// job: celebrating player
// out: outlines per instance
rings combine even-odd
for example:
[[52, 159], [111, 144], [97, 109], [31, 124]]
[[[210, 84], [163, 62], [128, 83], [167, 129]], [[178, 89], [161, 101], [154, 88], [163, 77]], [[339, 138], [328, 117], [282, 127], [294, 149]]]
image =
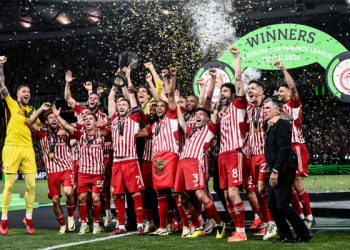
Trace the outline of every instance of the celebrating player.
[[235, 57], [235, 75], [236, 85], [235, 83], [236, 95], [233, 84], [223, 84], [221, 87], [221, 100], [223, 107], [226, 107], [222, 114], [220, 124], [221, 133], [220, 142], [220, 151], [218, 156], [218, 160], [220, 184], [220, 188], [224, 190], [228, 211], [233, 211], [235, 212], [230, 214], [237, 230], [228, 239], [229, 242], [245, 241], [247, 237], [245, 233], [245, 223], [244, 206], [239, 193], [239, 186], [243, 184], [243, 172], [245, 157], [241, 150], [244, 142], [246, 129], [245, 130], [246, 122], [246, 110], [247, 102], [244, 91], [240, 63], [239, 49], [235, 48], [231, 48], [230, 51]]
[[[144, 190], [144, 185], [136, 153], [136, 135], [139, 130], [140, 118], [140, 112], [137, 106], [136, 98], [131, 81], [130, 74], [130, 68], [125, 68], [121, 69], [125, 74], [127, 78], [129, 89], [129, 94], [130, 102], [125, 99], [118, 100], [117, 108], [114, 99], [115, 91], [112, 87], [109, 97], [108, 107], [111, 124], [113, 147], [113, 161], [111, 185], [113, 197], [117, 213], [118, 223], [118, 227], [110, 235], [126, 234], [125, 223], [125, 187], [132, 196], [135, 207], [135, 211], [137, 222], [137, 235], [143, 235], [143, 206], [142, 202], [141, 191]], [[117, 113], [115, 113], [116, 107], [117, 109]]]
[[[151, 235], [168, 235], [169, 233], [166, 228], [167, 224], [167, 218], [168, 204], [167, 197], [171, 195], [171, 190], [174, 186], [175, 176], [178, 159], [179, 136], [178, 134], [179, 124], [177, 118], [177, 111], [174, 96], [176, 81], [176, 69], [172, 66], [169, 70], [171, 76], [170, 85], [167, 87], [168, 103], [163, 100], [157, 102], [156, 114], [157, 114], [159, 120], [152, 125], [147, 127], [146, 129], [142, 129], [138, 135], [140, 137], [152, 136], [153, 146], [153, 167], [152, 171], [153, 177], [153, 188], [157, 191], [158, 199], [158, 210], [160, 222], [160, 227]], [[167, 84], [167, 79], [163, 78], [165, 84]]]
[[[2, 154], [3, 168], [3, 172], [5, 175], [5, 183], [2, 198], [2, 211], [0, 231], [2, 235], [8, 235], [8, 211], [11, 200], [12, 191], [16, 180], [16, 175], [18, 171], [24, 175], [26, 192], [25, 190], [26, 211], [26, 215], [23, 221], [29, 234], [33, 235], [35, 230], [33, 226], [32, 217], [35, 195], [35, 180], [37, 168], [35, 158], [35, 154], [32, 142], [31, 131], [27, 125], [27, 121], [35, 110], [33, 107], [29, 106], [29, 102], [31, 93], [28, 85], [21, 85], [17, 87], [17, 100], [12, 99], [6, 86], [5, 85], [5, 79], [3, 71], [3, 67], [7, 60], [6, 58], [0, 62], [0, 93], [1, 97], [6, 103], [7, 114], [9, 114], [7, 122], [6, 136]], [[40, 124], [40, 120], [36, 119], [32, 123]]]
[[[215, 69], [211, 69], [210, 72], [212, 79], [207, 96], [208, 104], [200, 108], [196, 108], [195, 117], [195, 127], [187, 126], [185, 144], [180, 156], [176, 174], [175, 188], [175, 192], [180, 193], [181, 202], [195, 228], [195, 231], [187, 237], [193, 238], [205, 235], [205, 233], [199, 220], [197, 215], [184, 192], [194, 192], [200, 202], [204, 204], [207, 213], [209, 217], [214, 219], [217, 229], [217, 233], [216, 238], [223, 238], [225, 230], [225, 225], [221, 220], [212, 199], [206, 194], [206, 174], [205, 163], [206, 153], [214, 139], [217, 129], [216, 123], [218, 110], [216, 109], [211, 121], [210, 120], [210, 113], [207, 108], [211, 108], [211, 100], [214, 89], [217, 72]], [[179, 122], [183, 125], [184, 118], [180, 116]]]
[[50, 103], [44, 103], [39, 110], [33, 113], [33, 118], [35, 119], [44, 111], [44, 117], [46, 128], [43, 128], [34, 124], [29, 124], [33, 129], [40, 142], [43, 154], [43, 158], [45, 165], [48, 178], [49, 197], [52, 201], [55, 215], [60, 226], [59, 234], [64, 234], [67, 228], [62, 208], [60, 204], [61, 184], [63, 185], [63, 189], [66, 196], [67, 209], [68, 215], [68, 230], [72, 232], [75, 228], [75, 220], [74, 216], [75, 208], [75, 204], [73, 192], [73, 170], [71, 156], [69, 150], [69, 139], [66, 132], [61, 135], [58, 135], [58, 131], [63, 131], [58, 128], [58, 121], [56, 117], [52, 112]]
[[263, 239], [266, 240], [277, 235], [275, 222], [272, 221], [268, 207], [267, 190], [267, 185], [266, 185], [269, 175], [269, 169], [266, 163], [264, 154], [265, 136], [265, 132], [263, 128], [265, 122], [263, 109], [264, 91], [263, 84], [258, 81], [254, 80], [249, 82], [247, 92], [249, 98], [249, 102], [247, 107], [248, 121], [248, 127], [249, 131], [248, 138], [248, 143], [251, 156], [250, 172], [252, 177], [252, 181], [256, 188], [256, 192], [258, 200], [258, 207], [253, 206], [253, 208], [259, 215], [264, 224], [264, 235]]
[[103, 158], [103, 146], [105, 139], [97, 130], [97, 125], [98, 121], [96, 116], [89, 113], [84, 121], [85, 132], [75, 130], [73, 126], [69, 125], [65, 120], [60, 117], [60, 108], [58, 111], [53, 105], [52, 110], [53, 114], [56, 116], [59, 123], [70, 135], [77, 140], [80, 146], [80, 158], [78, 174], [78, 208], [80, 217], [81, 225], [79, 234], [84, 234], [90, 231], [86, 221], [87, 213], [87, 209], [86, 200], [88, 195], [88, 191], [91, 190], [93, 203], [93, 234], [97, 234], [100, 233], [99, 218], [101, 208], [100, 199], [100, 194], [103, 183], [103, 173], [104, 169]]

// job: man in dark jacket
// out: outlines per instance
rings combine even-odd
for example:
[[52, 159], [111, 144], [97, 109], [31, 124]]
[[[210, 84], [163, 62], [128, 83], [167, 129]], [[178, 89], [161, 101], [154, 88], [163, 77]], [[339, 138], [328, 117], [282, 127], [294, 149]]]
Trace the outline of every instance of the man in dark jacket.
[[267, 123], [265, 125], [267, 138], [266, 139], [264, 150], [267, 163], [272, 171], [269, 181], [269, 208], [275, 219], [280, 238], [280, 239], [275, 242], [282, 243], [294, 243], [294, 238], [287, 222], [288, 220], [297, 235], [296, 242], [310, 242], [311, 236], [309, 231], [294, 209], [290, 204], [291, 198], [293, 181], [295, 177], [296, 165], [292, 152], [291, 135], [291, 126], [290, 122], [280, 117], [283, 108], [281, 103], [277, 99], [269, 98], [264, 102], [264, 112]]

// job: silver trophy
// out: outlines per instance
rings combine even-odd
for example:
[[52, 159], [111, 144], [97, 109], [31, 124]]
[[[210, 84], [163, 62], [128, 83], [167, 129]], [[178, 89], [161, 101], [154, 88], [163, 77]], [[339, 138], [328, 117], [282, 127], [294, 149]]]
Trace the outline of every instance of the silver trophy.
[[137, 65], [139, 61], [138, 56], [132, 52], [127, 51], [120, 53], [118, 56], [118, 72], [115, 77], [114, 83], [113, 83], [115, 87], [121, 88], [126, 85], [126, 81], [127, 81], [126, 77], [123, 71], [121, 70], [125, 67], [130, 67], [131, 70], [135, 68]]

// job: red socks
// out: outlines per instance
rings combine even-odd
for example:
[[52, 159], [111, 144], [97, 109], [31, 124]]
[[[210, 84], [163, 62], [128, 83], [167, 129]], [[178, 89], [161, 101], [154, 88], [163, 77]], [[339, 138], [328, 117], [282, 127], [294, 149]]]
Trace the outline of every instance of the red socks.
[[257, 195], [258, 200], [260, 207], [258, 213], [259, 216], [261, 220], [265, 223], [271, 221], [271, 217], [270, 212], [268, 207], [267, 194], [268, 193], [265, 193]]
[[307, 192], [303, 189], [298, 193], [298, 195], [300, 200], [303, 206], [305, 213], [306, 217], [307, 216], [312, 214], [310, 203], [309, 197]]
[[185, 211], [187, 215], [187, 216], [192, 223], [195, 228], [197, 228], [201, 227], [201, 223], [198, 218], [198, 214], [197, 212], [191, 204], [187, 211]]
[[237, 226], [237, 221], [236, 216], [234, 211], [234, 207], [232, 203], [230, 201], [226, 201], [227, 203], [227, 209], [231, 218], [231, 219], [233, 222], [235, 226], [236, 228]]
[[68, 216], [70, 217], [74, 216], [75, 210], [76, 209], [74, 205], [66, 205]]
[[214, 220], [217, 225], [221, 223], [221, 220], [214, 203], [212, 200], [208, 200], [210, 201], [206, 204], [205, 205], [205, 209], [210, 218], [214, 219]]
[[297, 192], [295, 191], [293, 191], [291, 199], [291, 203], [295, 210], [296, 208], [298, 215], [303, 214], [302, 208], [301, 208]]
[[101, 208], [101, 204], [100, 203], [98, 204], [94, 204], [93, 207], [93, 217], [94, 223], [99, 223], [99, 220]]
[[234, 212], [236, 216], [236, 219], [237, 225], [235, 224], [236, 227], [240, 228], [244, 228], [245, 226], [245, 220], [244, 207], [243, 202], [238, 202], [240, 203], [234, 204]]
[[175, 199], [176, 201], [177, 208], [181, 218], [182, 224], [182, 226], [188, 226], [188, 219], [183, 207], [181, 203], [179, 202], [178, 198]]
[[142, 197], [140, 193], [134, 193], [132, 196], [134, 202], [134, 206], [136, 217], [137, 222], [138, 224], [142, 224], [143, 222], [143, 215], [144, 211], [143, 208]]
[[166, 228], [166, 223], [168, 208], [167, 195], [165, 194], [163, 194], [158, 196], [158, 211], [160, 224], [160, 228]]
[[79, 204], [78, 206], [79, 214], [81, 222], [82, 223], [86, 223], [87, 211], [87, 205], [85, 204]]
[[116, 210], [117, 216], [118, 221], [119, 225], [125, 225], [125, 202], [124, 195], [115, 195], [114, 198], [114, 202]]
[[62, 213], [61, 215], [57, 217], [57, 220], [60, 226], [64, 226], [65, 225], [65, 221], [64, 216]]

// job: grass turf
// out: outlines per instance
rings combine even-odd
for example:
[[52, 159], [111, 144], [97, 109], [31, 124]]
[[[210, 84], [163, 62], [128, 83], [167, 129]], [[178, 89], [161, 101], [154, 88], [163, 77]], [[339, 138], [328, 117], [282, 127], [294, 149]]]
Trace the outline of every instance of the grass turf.
[[[229, 249], [236, 248], [241, 250], [248, 249], [253, 249], [282, 248], [282, 246], [273, 244], [271, 241], [263, 241], [260, 236], [253, 236], [250, 231], [248, 234], [248, 241], [236, 243], [228, 243], [225, 238], [219, 240], [212, 236], [207, 236], [200, 238], [193, 239], [181, 238], [180, 234], [174, 234], [169, 236], [157, 237], [144, 236], [142, 237], [134, 235], [125, 237], [105, 240], [102, 241], [64, 248], [65, 249], [153, 249], [165, 249], [169, 250], [174, 249]], [[98, 235], [87, 234], [85, 235], [79, 235], [75, 232], [64, 235], [57, 235], [57, 231], [53, 230], [37, 230], [35, 236], [28, 236], [24, 229], [15, 229], [10, 231], [9, 235], [5, 237], [1, 237], [0, 242], [2, 249], [34, 249], [57, 246], [56, 245], [89, 240], [101, 237], [106, 237], [107, 233], [102, 233]], [[284, 244], [282, 249], [350, 249], [349, 233], [345, 232], [319, 232], [314, 234], [314, 237], [310, 243], [306, 244]]]
[[[350, 175], [314, 175], [304, 179], [305, 186], [306, 190], [350, 190]], [[41, 203], [51, 203], [47, 196], [47, 180], [37, 180], [36, 185], [36, 202]], [[20, 193], [22, 198], [24, 196], [25, 184], [23, 180], [21, 180], [16, 182], [15, 187], [13, 193]], [[0, 191], [2, 194], [4, 182], [0, 180]], [[210, 189], [212, 190], [212, 179], [211, 177], [209, 184]], [[66, 202], [63, 196], [62, 198], [62, 202]]]

